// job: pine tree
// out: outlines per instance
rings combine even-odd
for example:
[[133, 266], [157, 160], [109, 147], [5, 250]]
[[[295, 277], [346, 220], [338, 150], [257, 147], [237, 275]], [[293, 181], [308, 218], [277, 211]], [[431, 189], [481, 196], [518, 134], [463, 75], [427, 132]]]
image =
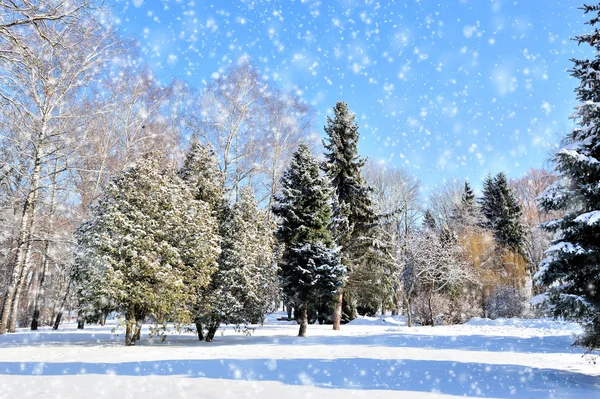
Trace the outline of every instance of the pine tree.
[[187, 323], [191, 321], [190, 305], [194, 302], [196, 292], [207, 285], [216, 267], [216, 258], [220, 252], [216, 221], [206, 203], [194, 200], [190, 191], [174, 173], [159, 170], [159, 156], [152, 154], [111, 181], [106, 188], [104, 196], [93, 209], [91, 220], [83, 224], [76, 233], [77, 247], [73, 277], [81, 309], [89, 315], [111, 309], [119, 310], [125, 314], [126, 345], [134, 345], [139, 336], [142, 321], [147, 316], [152, 316], [160, 322]]
[[578, 125], [567, 137], [564, 145], [553, 158], [562, 179], [550, 186], [540, 198], [540, 204], [544, 210], [565, 212], [563, 218], [543, 224], [546, 229], [556, 232], [554, 244], [546, 251], [548, 256], [544, 259], [536, 276], [537, 281], [549, 287], [548, 293], [556, 316], [578, 321], [584, 326], [586, 333], [578, 342], [592, 350], [600, 347], [600, 249], [600, 78], [600, 30], [595, 27], [600, 20], [600, 5], [583, 5], [584, 14], [591, 13], [592, 17], [588, 23], [594, 29], [592, 33], [574, 37], [578, 44], [588, 44], [593, 48], [594, 59], [571, 59], [574, 64], [570, 75], [579, 80], [576, 96], [579, 102], [574, 118]]
[[276, 235], [283, 248], [283, 254], [280, 261], [280, 272], [284, 294], [296, 304], [301, 316], [299, 336], [306, 336], [308, 312], [309, 307], [332, 299], [335, 292], [340, 288], [345, 270], [340, 261], [339, 251], [334, 242], [329, 227], [332, 215], [332, 192], [325, 177], [320, 174], [319, 164], [305, 144], [301, 144], [293, 156], [290, 167], [285, 172], [281, 180], [282, 193], [275, 198], [274, 214], [281, 219]]
[[[327, 124], [324, 129], [327, 136], [324, 145], [326, 152], [323, 168], [329, 178], [334, 191], [335, 208], [334, 213], [333, 233], [336, 241], [341, 247], [342, 262], [346, 266], [349, 275], [348, 282], [360, 282], [351, 276], [360, 266], [359, 259], [363, 258], [369, 247], [361, 244], [367, 243], [374, 234], [371, 230], [376, 227], [377, 221], [372, 192], [360, 173], [366, 161], [358, 155], [358, 146], [359, 136], [358, 125], [355, 121], [355, 115], [349, 111], [346, 103], [338, 102], [334, 108], [334, 118], [327, 117]], [[347, 285], [339, 291], [334, 315], [333, 328], [339, 329], [342, 316], [343, 295], [347, 296], [347, 302], [351, 302], [352, 293], [364, 289], [373, 289], [373, 287], [363, 287], [370, 282], [364, 280], [362, 286], [355, 287]], [[350, 314], [348, 318], [353, 318], [355, 314]], [[350, 313], [355, 313], [352, 308]]]

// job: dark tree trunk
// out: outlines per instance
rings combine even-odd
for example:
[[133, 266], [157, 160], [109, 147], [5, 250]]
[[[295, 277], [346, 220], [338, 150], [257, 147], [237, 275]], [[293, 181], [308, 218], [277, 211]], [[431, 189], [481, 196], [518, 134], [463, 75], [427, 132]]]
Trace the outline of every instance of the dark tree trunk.
[[84, 329], [84, 326], [85, 322], [82, 318], [78, 318], [77, 321], [78, 325], [77, 323], [77, 329]]
[[99, 322], [100, 326], [104, 326], [106, 324], [106, 320], [108, 315], [107, 312], [102, 312]]
[[212, 342], [216, 333], [218, 326], [214, 325], [210, 325], [208, 328], [207, 334], [205, 340], [207, 342]]
[[135, 342], [133, 341], [132, 330], [133, 327], [132, 326], [128, 321], [126, 324], [125, 344], [126, 346], [130, 346], [135, 345]]
[[216, 318], [218, 317], [214, 317], [210, 319], [207, 329], [207, 332], [205, 340], [207, 342], [212, 342], [216, 333], [217, 330], [220, 324], [220, 319]]
[[69, 284], [68, 284], [64, 295], [61, 301], [58, 313], [57, 313], [55, 321], [53, 326], [53, 330], [58, 330], [62, 317], [63, 312], [69, 293], [71, 285], [71, 282], [69, 278]]
[[62, 317], [63, 312], [62, 309], [57, 313], [55, 321], [53, 325], [52, 330], [58, 330]]
[[291, 306], [288, 304], [287, 310], [288, 320], [292, 320], [292, 306]]
[[333, 330], [340, 330], [341, 319], [342, 315], [342, 314], [343, 292], [340, 288], [337, 294], [335, 309], [333, 315]]
[[308, 322], [308, 316], [307, 305], [305, 304], [300, 307], [300, 321], [301, 319], [299, 331], [298, 337], [306, 337], [307, 326]]
[[141, 332], [142, 324], [141, 320], [138, 320], [136, 323], [133, 337], [134, 341], [139, 341], [141, 338]]

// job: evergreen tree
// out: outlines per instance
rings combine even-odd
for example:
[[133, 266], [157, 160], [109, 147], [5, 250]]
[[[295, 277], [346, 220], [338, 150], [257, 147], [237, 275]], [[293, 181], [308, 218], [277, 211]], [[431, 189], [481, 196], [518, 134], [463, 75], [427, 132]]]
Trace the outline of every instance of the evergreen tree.
[[474, 208], [475, 204], [475, 196], [468, 182], [469, 181], [465, 181], [464, 190], [463, 196], [461, 198], [461, 202], [465, 207]]
[[[352, 302], [352, 293], [365, 289], [370, 290], [377, 287], [365, 287], [371, 280], [364, 281], [351, 277], [361, 265], [359, 260], [363, 258], [369, 248], [366, 244], [377, 235], [371, 230], [376, 227], [377, 221], [372, 192], [360, 173], [366, 161], [358, 155], [358, 146], [359, 136], [358, 125], [355, 121], [355, 115], [349, 111], [346, 103], [338, 102], [334, 108], [334, 118], [327, 117], [327, 124], [324, 129], [327, 136], [324, 142], [326, 152], [323, 168], [329, 178], [334, 191], [334, 201], [335, 205], [332, 228], [336, 242], [341, 246], [342, 261], [348, 271], [349, 276], [348, 282], [361, 282], [360, 286], [345, 285], [343, 289], [339, 290], [334, 317], [334, 329], [339, 329], [342, 316], [343, 295], [347, 296], [347, 304]], [[355, 317], [355, 312], [352, 308], [349, 318]]]
[[592, 33], [576, 36], [575, 40], [580, 44], [588, 44], [593, 48], [594, 59], [573, 59], [572, 76], [580, 81], [575, 94], [579, 102], [574, 118], [578, 125], [566, 138], [566, 143], [553, 157], [562, 179], [550, 186], [540, 198], [540, 204], [544, 210], [565, 212], [563, 218], [543, 224], [546, 229], [556, 232], [556, 239], [546, 252], [548, 256], [542, 263], [536, 277], [539, 283], [550, 287], [548, 291], [555, 315], [578, 321], [584, 326], [586, 333], [578, 342], [591, 350], [600, 348], [600, 254], [600, 78], [600, 30], [595, 27], [600, 20], [600, 5], [585, 5], [581, 8], [586, 14], [591, 13], [592, 17], [588, 23], [594, 29]]
[[465, 181], [463, 192], [461, 196], [460, 202], [454, 205], [450, 221], [450, 226], [448, 226], [452, 231], [462, 235], [469, 231], [472, 231], [477, 224], [478, 220], [478, 211], [474, 193], [468, 181]]
[[190, 191], [177, 176], [170, 172], [159, 170], [159, 157], [153, 154], [118, 176], [108, 184], [103, 197], [93, 209], [91, 220], [83, 224], [76, 233], [77, 247], [73, 277], [81, 309], [89, 315], [111, 309], [119, 310], [125, 314], [126, 345], [134, 345], [139, 336], [142, 321], [147, 316], [152, 316], [160, 322], [187, 323], [191, 321], [190, 305], [194, 302], [196, 292], [207, 285], [216, 267], [216, 259], [220, 252], [216, 218], [211, 215], [209, 206], [203, 202], [194, 200]]
[[190, 148], [186, 154], [183, 166], [178, 173], [190, 188], [196, 200], [203, 201], [210, 205], [213, 211], [217, 212], [223, 204], [223, 188], [225, 178], [219, 167], [217, 155], [209, 146], [202, 145], [194, 134], [190, 141]]
[[518, 201], [510, 188], [505, 174], [501, 172], [492, 179], [489, 175], [484, 182], [483, 192], [483, 196], [480, 202], [481, 206], [481, 212], [484, 217], [483, 226], [489, 229], [493, 232], [496, 242], [501, 247], [522, 253], [523, 235], [523, 229], [520, 221], [521, 213], [521, 208]]
[[281, 219], [276, 235], [283, 248], [283, 252], [280, 262], [280, 273], [284, 294], [296, 304], [301, 319], [299, 336], [306, 336], [308, 308], [333, 298], [334, 293], [340, 288], [345, 270], [340, 261], [339, 251], [334, 242], [329, 227], [332, 215], [332, 192], [325, 177], [320, 174], [319, 166], [306, 144], [301, 144], [293, 156], [290, 167], [286, 170], [281, 179], [282, 193], [275, 198], [276, 202], [272, 212]]
[[[211, 214], [217, 219], [219, 235], [222, 235], [223, 221], [229, 207], [224, 198], [224, 185], [225, 177], [220, 169], [216, 153], [208, 146], [201, 144], [195, 134], [190, 141], [190, 147], [185, 156], [183, 165], [178, 174], [190, 189], [194, 199], [208, 204]], [[194, 320], [200, 341], [205, 339], [203, 328], [208, 324], [210, 331], [215, 331], [221, 319], [213, 321], [209, 316], [210, 300], [214, 295], [214, 279], [208, 287], [204, 287], [196, 293], [196, 300], [193, 307]]]
[[241, 190], [240, 200], [224, 213], [221, 225], [222, 251], [219, 261], [219, 267], [202, 304], [199, 320], [207, 329], [206, 342], [212, 341], [220, 323], [233, 324], [237, 325], [262, 322], [265, 315], [275, 310], [274, 306], [277, 298], [278, 290], [277, 270], [273, 255], [273, 247], [274, 243], [272, 231], [265, 223], [266, 217], [265, 212], [258, 209], [252, 188], [246, 187]]
[[431, 210], [426, 210], [423, 220], [423, 227], [432, 231], [436, 231], [436, 222], [433, 216], [430, 211]]

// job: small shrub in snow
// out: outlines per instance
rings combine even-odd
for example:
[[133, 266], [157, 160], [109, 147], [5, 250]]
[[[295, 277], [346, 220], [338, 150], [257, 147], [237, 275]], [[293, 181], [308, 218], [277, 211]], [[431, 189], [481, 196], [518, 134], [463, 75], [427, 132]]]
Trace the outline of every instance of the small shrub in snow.
[[522, 316], [525, 308], [524, 305], [524, 297], [516, 288], [509, 286], [499, 286], [494, 291], [486, 300], [485, 306], [486, 314], [490, 319], [518, 317]]
[[480, 297], [474, 294], [469, 293], [457, 297], [449, 301], [449, 311], [445, 319], [445, 324], [462, 324], [474, 317], [480, 317], [483, 312]]
[[423, 292], [414, 298], [412, 308], [413, 315], [415, 322], [424, 325], [432, 325], [432, 320], [435, 325], [444, 324], [444, 321], [449, 311], [449, 307], [450, 303], [448, 298], [442, 294], [436, 293], [431, 294], [431, 303], [430, 305], [429, 293]]

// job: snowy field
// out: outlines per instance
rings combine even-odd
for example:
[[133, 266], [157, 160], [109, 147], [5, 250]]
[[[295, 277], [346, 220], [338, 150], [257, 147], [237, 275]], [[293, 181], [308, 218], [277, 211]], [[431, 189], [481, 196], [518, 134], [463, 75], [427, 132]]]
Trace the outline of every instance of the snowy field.
[[42, 330], [36, 333], [24, 330], [0, 338], [0, 398], [300, 398], [443, 398], [455, 396], [509, 398], [600, 398], [600, 367], [582, 356], [582, 349], [570, 346], [579, 327], [549, 320], [496, 320], [474, 319], [465, 325], [453, 326], [407, 328], [401, 319], [362, 318], [342, 327], [341, 331], [332, 331], [331, 326], [309, 325], [307, 339], [296, 338], [298, 325], [288, 322], [277, 322], [275, 313], [249, 337], [228, 328], [219, 331], [213, 343], [198, 342], [194, 334], [171, 334], [165, 342], [149, 339], [147, 333], [136, 347], [123, 347], [123, 329], [111, 334], [114, 323], [105, 327], [89, 326], [79, 331], [71, 324], [61, 326], [61, 331]]

